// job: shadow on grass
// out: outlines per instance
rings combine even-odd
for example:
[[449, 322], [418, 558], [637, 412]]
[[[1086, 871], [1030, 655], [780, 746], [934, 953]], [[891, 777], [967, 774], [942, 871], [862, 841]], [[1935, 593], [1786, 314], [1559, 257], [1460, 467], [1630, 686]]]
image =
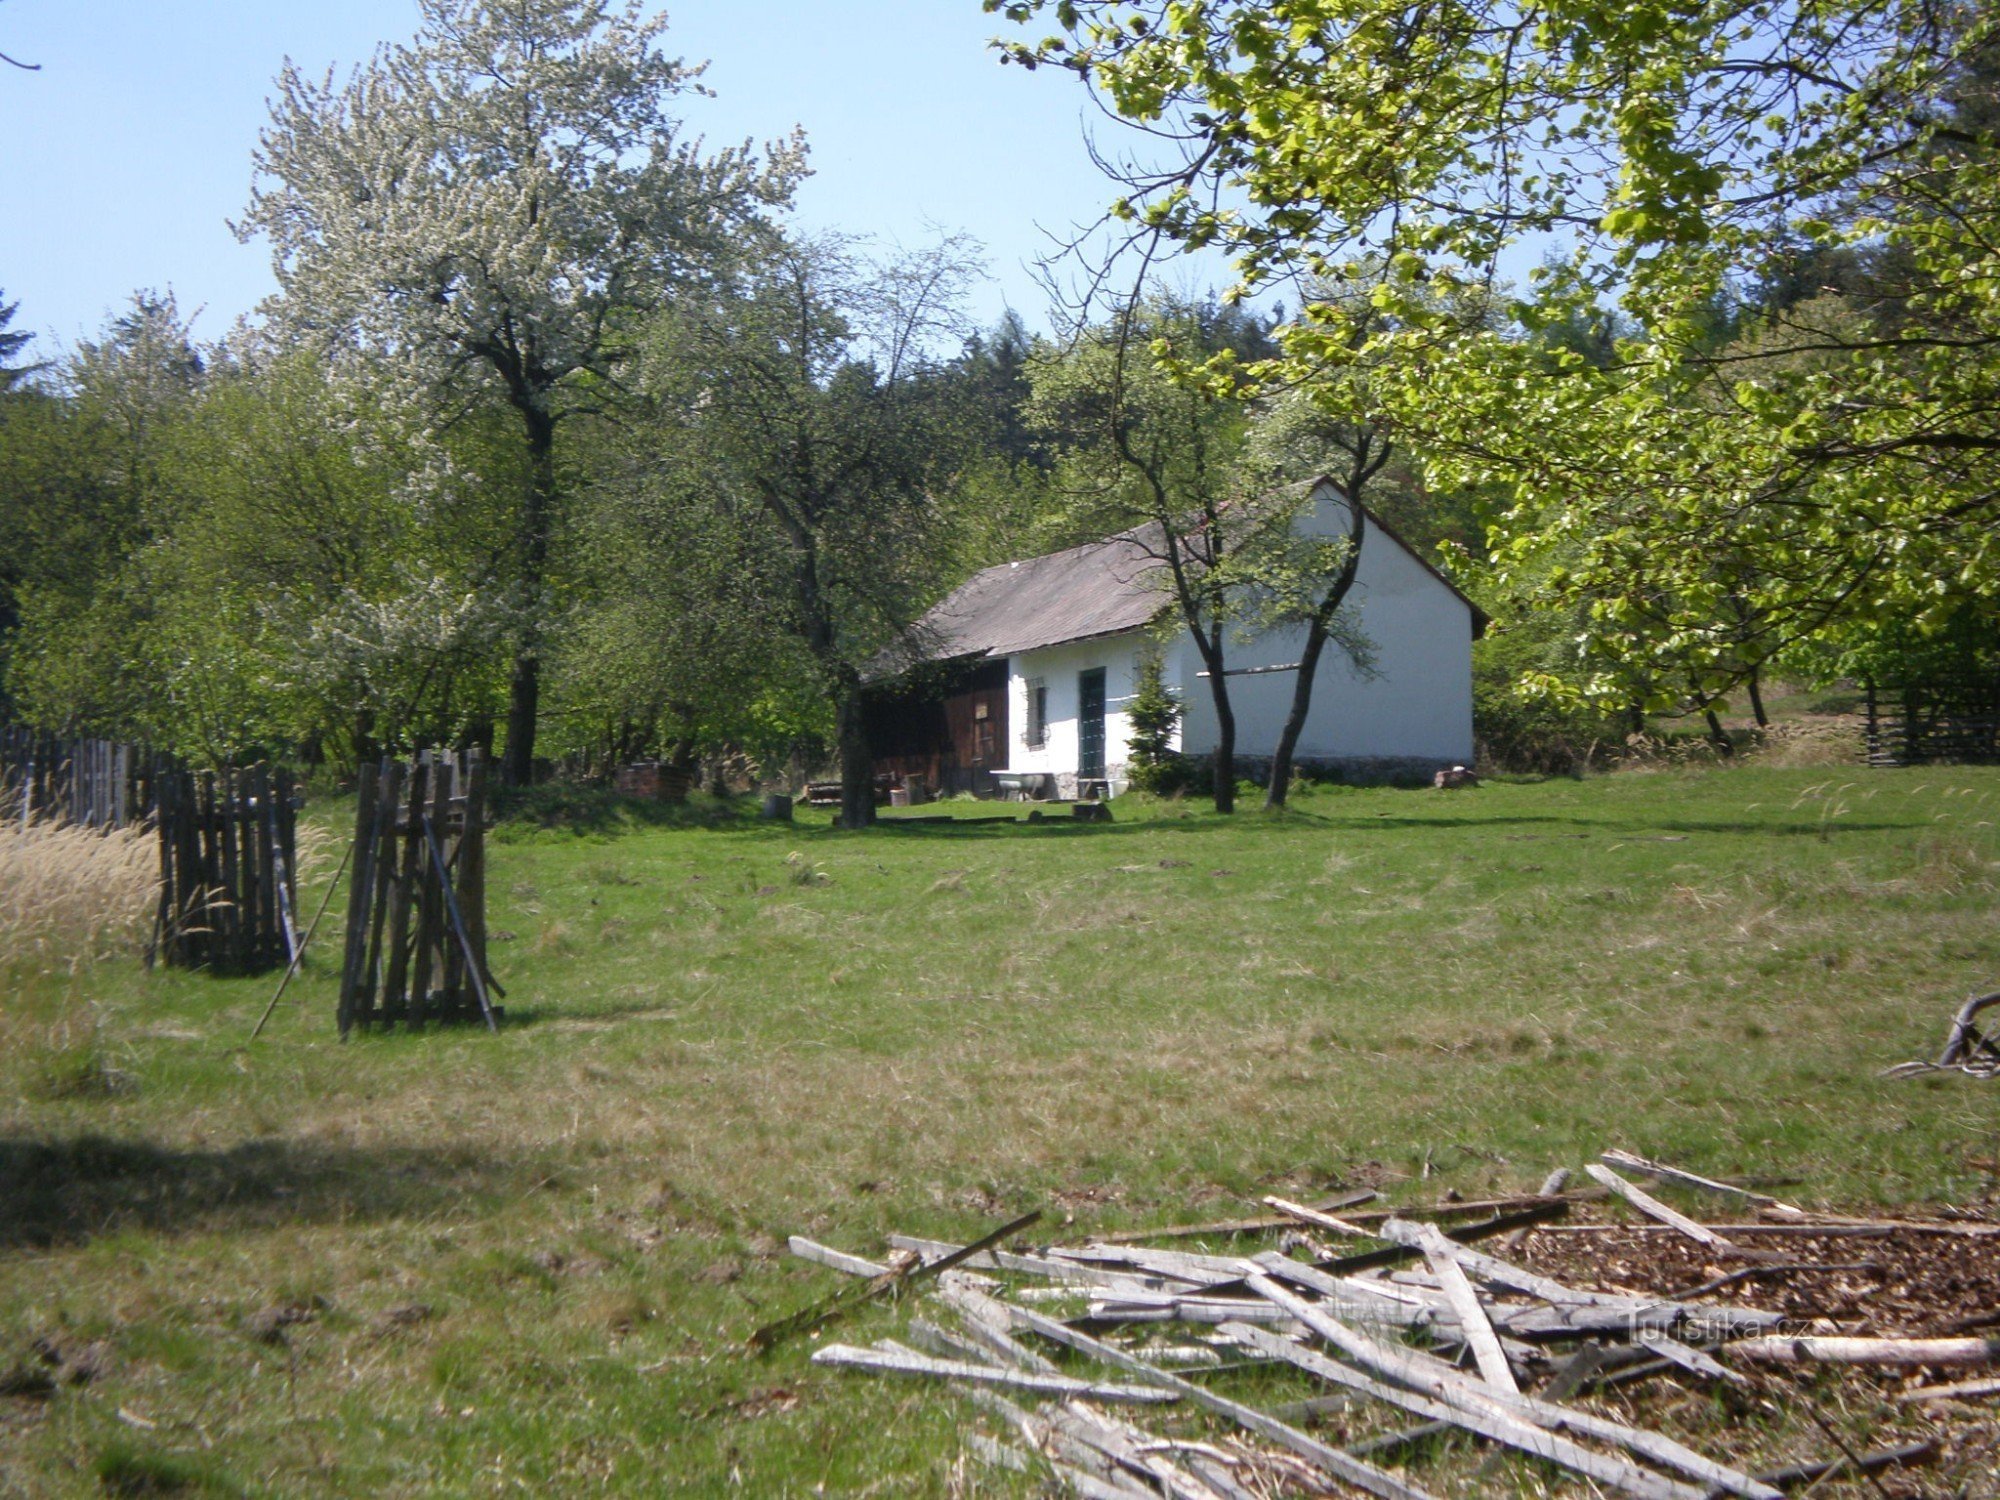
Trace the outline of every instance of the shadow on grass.
[[499, 821], [493, 833], [497, 840], [549, 832], [601, 837], [654, 828], [748, 831], [760, 826], [755, 816], [758, 805], [751, 797], [720, 799], [697, 793], [681, 804], [625, 795], [605, 789], [551, 783], [522, 788], [499, 788], [494, 792], [494, 811]]
[[168, 1148], [141, 1141], [93, 1135], [70, 1137], [0, 1135], [0, 1252], [80, 1244], [120, 1230], [140, 1229], [160, 1233], [267, 1227], [283, 1224], [385, 1219], [421, 1213], [519, 1183], [520, 1169], [464, 1150], [397, 1148], [360, 1151], [282, 1140], [251, 1142], [215, 1150]]
[[1828, 838], [1836, 835], [1906, 831], [1917, 825], [1900, 822], [1789, 822], [1742, 820], [1705, 822], [1680, 819], [1634, 821], [1533, 815], [1489, 817], [1399, 817], [1380, 815], [1326, 820], [1345, 829], [1501, 828], [1519, 825], [1554, 824], [1570, 827], [1574, 832], [1542, 837], [1601, 837], [1637, 840], [1669, 834], [1714, 834]]

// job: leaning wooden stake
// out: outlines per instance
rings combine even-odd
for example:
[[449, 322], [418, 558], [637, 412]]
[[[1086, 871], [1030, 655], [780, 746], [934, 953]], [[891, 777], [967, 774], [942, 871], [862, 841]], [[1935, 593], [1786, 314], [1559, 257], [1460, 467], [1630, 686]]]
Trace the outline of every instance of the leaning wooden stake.
[[355, 846], [350, 845], [332, 879], [316, 913], [303, 938], [297, 941], [291, 960], [270, 1002], [254, 1028], [250, 1040], [255, 1042], [271, 1017], [293, 975], [300, 969], [307, 949], [353, 855]]
[[467, 972], [472, 981], [483, 1018], [489, 1030], [497, 1032], [497, 1021], [486, 990], [481, 957], [475, 953], [460, 912], [447, 864], [430, 817], [426, 814], [422, 819], [424, 833], [434, 865], [444, 904], [465, 960]]

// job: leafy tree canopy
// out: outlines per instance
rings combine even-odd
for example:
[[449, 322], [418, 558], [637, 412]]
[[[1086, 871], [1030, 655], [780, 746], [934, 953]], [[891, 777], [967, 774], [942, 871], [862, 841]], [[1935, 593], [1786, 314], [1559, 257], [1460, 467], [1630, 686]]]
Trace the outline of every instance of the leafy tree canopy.
[[[1389, 315], [1358, 334], [1356, 298], [1315, 297], [1283, 337], [1284, 358], [1251, 373], [1305, 384], [1361, 360], [1386, 416], [1421, 448], [1434, 484], [1491, 487], [1504, 497], [1497, 533], [1501, 571], [1584, 605], [1601, 654], [1654, 659], [1662, 696], [1699, 705], [1788, 643], [1897, 613], [1941, 619], [1967, 595], [1991, 595], [2000, 531], [2000, 432], [1990, 395], [2000, 377], [2000, 182], [1992, 123], [1996, 24], [1989, 7], [1893, 0], [1800, 4], [1697, 0], [1662, 6], [1583, 0], [1409, 7], [1371, 0], [986, 0], [1016, 21], [1052, 14], [1064, 34], [1011, 48], [1018, 61], [1073, 67], [1165, 157], [1128, 171], [1116, 211], [1141, 233], [1231, 250], [1249, 287], [1293, 277], [1366, 287], [1365, 307]], [[1726, 311], [1740, 285], [1775, 285], [1845, 255], [1892, 268], [1853, 316], [1796, 332], [1787, 360]], [[1468, 294], [1501, 287], [1503, 258], [1540, 248], [1548, 255], [1500, 324], [1457, 316]]]
[[497, 398], [517, 417], [528, 461], [511, 570], [525, 625], [516, 643], [504, 768], [516, 782], [531, 776], [540, 684], [539, 621], [560, 497], [554, 433], [564, 418], [601, 407], [629, 354], [632, 318], [716, 281], [763, 232], [766, 212], [786, 202], [803, 169], [803, 143], [795, 137], [760, 156], [748, 145], [713, 151], [683, 134], [669, 107], [681, 96], [700, 92], [700, 71], [660, 51], [666, 20], [630, 0], [420, 0], [423, 24], [412, 45], [384, 48], [345, 83], [307, 80], [288, 63], [255, 159], [257, 182], [238, 233], [270, 240], [281, 290], [270, 311], [281, 327], [334, 349], [364, 351], [414, 395], [411, 406], [430, 427]]

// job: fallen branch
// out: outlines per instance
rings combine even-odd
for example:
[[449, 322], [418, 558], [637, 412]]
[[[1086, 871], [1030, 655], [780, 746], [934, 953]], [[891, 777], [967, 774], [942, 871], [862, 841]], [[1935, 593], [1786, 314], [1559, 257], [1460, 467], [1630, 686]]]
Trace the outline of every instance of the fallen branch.
[[1975, 1366], [2000, 1363], [2000, 1338], [1901, 1339], [1856, 1337], [1768, 1335], [1741, 1340], [1728, 1346], [1730, 1353], [1753, 1362], [1790, 1364], [1827, 1363], [1898, 1367], [1919, 1366]]
[[816, 1329], [859, 1307], [906, 1286], [941, 1274], [1038, 1222], [1042, 1215], [1037, 1209], [980, 1239], [936, 1260], [905, 1263], [869, 1280], [857, 1289], [846, 1290], [754, 1332], [749, 1341], [752, 1350], [766, 1354], [791, 1336]]

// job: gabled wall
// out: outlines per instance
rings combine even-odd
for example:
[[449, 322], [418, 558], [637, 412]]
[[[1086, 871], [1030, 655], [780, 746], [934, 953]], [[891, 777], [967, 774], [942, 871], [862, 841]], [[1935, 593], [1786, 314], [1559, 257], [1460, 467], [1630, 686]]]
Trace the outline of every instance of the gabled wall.
[[[1399, 761], [1470, 765], [1473, 755], [1471, 684], [1472, 611], [1465, 601], [1395, 539], [1371, 522], [1366, 525], [1356, 583], [1342, 611], [1372, 643], [1374, 675], [1361, 673], [1336, 643], [1329, 642], [1318, 667], [1309, 719], [1296, 751], [1299, 759], [1329, 762]], [[1229, 678], [1239, 755], [1254, 757], [1273, 754], [1292, 700], [1294, 673], [1278, 672]], [[1218, 723], [1200, 657], [1184, 633], [1175, 648], [1176, 686], [1184, 704], [1183, 749], [1192, 755], [1212, 752]], [[1297, 662], [1306, 633], [1301, 625], [1245, 642], [1232, 638], [1225, 647], [1230, 669]], [[1346, 535], [1350, 519], [1345, 500], [1324, 486], [1300, 527], [1322, 535]]]

